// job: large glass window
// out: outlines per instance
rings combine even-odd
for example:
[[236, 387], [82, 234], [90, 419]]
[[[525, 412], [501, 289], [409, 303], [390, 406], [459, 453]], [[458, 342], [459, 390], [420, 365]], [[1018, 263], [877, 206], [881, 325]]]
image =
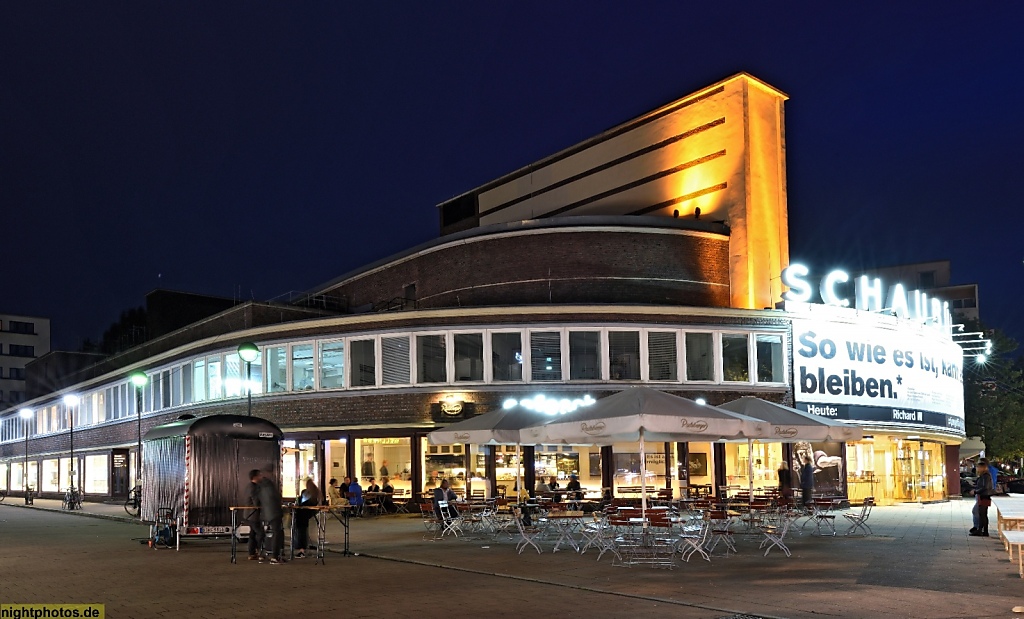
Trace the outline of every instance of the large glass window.
[[714, 379], [714, 365], [713, 338], [711, 333], [686, 333], [685, 338], [686, 372], [686, 380], [693, 381], [710, 381]]
[[402, 385], [410, 383], [410, 339], [407, 335], [398, 337], [381, 337], [382, 361], [382, 384], [387, 385]]
[[473, 334], [454, 334], [455, 376], [456, 381], [483, 381], [483, 335], [479, 333]]
[[417, 383], [442, 383], [447, 381], [445, 335], [423, 335], [417, 337]]
[[750, 378], [748, 359], [748, 337], [744, 334], [722, 334], [723, 377], [725, 381], [740, 382], [749, 382]]
[[758, 378], [758, 382], [769, 382], [780, 383], [785, 381], [784, 371], [782, 335], [758, 334], [756, 338], [756, 361]]
[[192, 366], [190, 363], [182, 366], [182, 401], [185, 405], [193, 401], [192, 383], [193, 377], [192, 370]]
[[599, 380], [601, 376], [601, 351], [600, 332], [594, 331], [569, 331], [570, 380]]
[[193, 365], [193, 401], [200, 402], [206, 400], [206, 376], [205, 359], [197, 359]]
[[286, 347], [282, 346], [275, 346], [266, 349], [267, 371], [267, 391], [272, 393], [277, 392], [282, 392], [287, 390], [287, 376]]
[[648, 348], [649, 380], [656, 381], [678, 381], [676, 332], [648, 332]]
[[350, 342], [351, 352], [351, 376], [350, 383], [352, 387], [374, 386], [376, 382], [375, 340], [368, 339], [364, 340], [355, 340]]
[[44, 492], [58, 492], [60, 488], [59, 467], [57, 458], [56, 459], [44, 460], [42, 464], [42, 473], [41, 486], [40, 490]]
[[293, 384], [291, 388], [295, 391], [305, 391], [314, 389], [313, 344], [292, 345], [291, 350], [292, 380]]
[[322, 389], [339, 389], [344, 387], [344, 342], [340, 341], [336, 342], [328, 342], [320, 344], [320, 373], [321, 371], [320, 385]]
[[[261, 393], [263, 384], [263, 355], [257, 355], [257, 357], [247, 368], [243, 363], [243, 371], [246, 376], [250, 376], [248, 389], [253, 393]], [[243, 393], [247, 393], [245, 390]]]
[[539, 381], [557, 381], [562, 379], [561, 364], [561, 333], [557, 332], [530, 332], [531, 354], [531, 372], [532, 380]]
[[182, 403], [181, 378], [181, 367], [174, 367], [170, 372], [171, 397], [170, 404], [172, 406], [180, 406]]
[[244, 394], [244, 390], [242, 380], [242, 363], [238, 353], [231, 353], [225, 356], [225, 380], [224, 385], [226, 397], [238, 397]]
[[638, 331], [611, 331], [608, 334], [609, 344], [610, 380], [640, 380], [640, 335]]
[[5, 463], [0, 463], [0, 490], [9, 490], [8, 483], [8, 465]]
[[523, 363], [521, 333], [495, 333], [491, 334], [493, 381], [521, 381], [523, 377], [522, 369]]
[[218, 399], [223, 397], [222, 361], [219, 355], [214, 357], [207, 357], [206, 364], [207, 362], [208, 395], [209, 399]]
[[105, 455], [91, 455], [84, 458], [85, 469], [84, 474], [84, 492], [92, 494], [104, 494], [108, 493], [108, 457]]
[[386, 476], [395, 489], [401, 489], [411, 492], [412, 484], [412, 476], [411, 439], [407, 437], [388, 437], [384, 438], [365, 438], [356, 440], [355, 464], [356, 470], [348, 473], [357, 478], [364, 489], [371, 478], [379, 485], [383, 485], [382, 480]]

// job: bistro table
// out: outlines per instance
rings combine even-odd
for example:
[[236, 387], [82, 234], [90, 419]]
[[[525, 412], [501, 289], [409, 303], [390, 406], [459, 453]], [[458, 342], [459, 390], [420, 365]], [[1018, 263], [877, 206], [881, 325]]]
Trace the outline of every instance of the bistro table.
[[[314, 518], [317, 523], [317, 551], [315, 563], [324, 563], [324, 552], [326, 541], [326, 513], [332, 514], [344, 527], [344, 546], [341, 554], [346, 557], [353, 554], [350, 550], [349, 539], [350, 518], [352, 506], [297, 506], [289, 504], [282, 507], [292, 513], [293, 531], [294, 535], [294, 514], [296, 510], [313, 510], [317, 512]], [[243, 510], [250, 510], [254, 511], [259, 509], [251, 506], [230, 506], [232, 523], [231, 528], [231, 563], [237, 563], [238, 527], [238, 511]], [[250, 523], [250, 536], [252, 534]], [[248, 517], [245, 521], [248, 525]]]
[[557, 512], [553, 511], [548, 513], [545, 518], [549, 527], [553, 527], [558, 536], [552, 552], [558, 552], [562, 543], [568, 543], [576, 552], [580, 552], [580, 546], [574, 535], [582, 523], [584, 515], [582, 511], [571, 511]]

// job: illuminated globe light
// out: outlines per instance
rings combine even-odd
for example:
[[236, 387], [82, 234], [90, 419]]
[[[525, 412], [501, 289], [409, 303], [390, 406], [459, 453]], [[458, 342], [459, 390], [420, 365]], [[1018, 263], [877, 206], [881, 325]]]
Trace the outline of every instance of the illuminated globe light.
[[19, 414], [22, 419], [29, 419], [33, 416], [34, 412], [31, 408], [22, 408], [19, 410]]
[[518, 404], [517, 400], [509, 398], [511, 399], [506, 399], [503, 403], [503, 409], [507, 410], [513, 408]]
[[503, 403], [503, 408], [511, 408], [517, 405], [522, 406], [528, 410], [544, 413], [550, 415], [564, 414], [572, 412], [583, 406], [588, 406], [596, 403], [596, 400], [589, 395], [574, 399], [564, 398], [559, 399], [546, 397], [542, 393], [531, 398], [527, 398], [517, 402], [511, 399], [507, 400]]
[[63, 397], [63, 403], [67, 406], [75, 406], [79, 404], [80, 400], [78, 396], [72, 394], [68, 394]]
[[706, 400], [703, 398], [698, 398], [694, 401], [699, 405], [706, 405]]
[[976, 356], [976, 361], [980, 364], [984, 364], [986, 363], [988, 358], [986, 354], [980, 354]]

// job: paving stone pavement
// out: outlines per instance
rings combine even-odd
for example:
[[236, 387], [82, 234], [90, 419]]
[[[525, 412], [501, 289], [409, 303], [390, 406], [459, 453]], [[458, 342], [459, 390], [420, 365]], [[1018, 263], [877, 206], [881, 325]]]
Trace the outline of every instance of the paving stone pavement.
[[[260, 617], [285, 613], [335, 611], [351, 616], [415, 615], [438, 616], [463, 608], [493, 616], [521, 616], [540, 607], [549, 613], [611, 618], [648, 610], [678, 617], [730, 617], [741, 613], [763, 617], [1014, 617], [1013, 607], [1024, 604], [1024, 582], [996, 539], [969, 538], [970, 501], [875, 508], [870, 521], [875, 534], [870, 537], [819, 537], [805, 534], [791, 538], [792, 558], [773, 551], [767, 558], [757, 551], [757, 540], [738, 538], [739, 554], [705, 561], [696, 558], [674, 570], [614, 567], [608, 557], [596, 562], [596, 553], [551, 552], [549, 543], [541, 556], [530, 550], [518, 556], [512, 543], [488, 539], [425, 541], [418, 515], [353, 519], [351, 547], [362, 556], [345, 557], [329, 552], [326, 565], [314, 565], [309, 558], [274, 567], [245, 561], [230, 565], [227, 542], [193, 542], [179, 552], [149, 549], [131, 540], [147, 535], [145, 526], [130, 524], [121, 507], [86, 503], [85, 514], [59, 513], [59, 503], [39, 500], [35, 509], [0, 502], [0, 602], [105, 602], [109, 617]], [[332, 549], [340, 549], [341, 529], [333, 522], [327, 527]]]

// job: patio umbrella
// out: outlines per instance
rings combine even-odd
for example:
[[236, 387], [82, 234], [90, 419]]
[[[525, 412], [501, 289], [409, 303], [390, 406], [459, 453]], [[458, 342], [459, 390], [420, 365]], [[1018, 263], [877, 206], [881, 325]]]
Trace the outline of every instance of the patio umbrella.
[[714, 440], [752, 436], [765, 436], [768, 431], [765, 423], [759, 420], [646, 387], [633, 387], [599, 400], [591, 406], [552, 418], [549, 422], [522, 429], [524, 440], [537, 443], [558, 443], [606, 445], [621, 441], [638, 441], [640, 446], [642, 515], [646, 517], [646, 473], [645, 440], [665, 441]]
[[516, 485], [517, 493], [522, 491], [520, 447], [522, 443], [535, 444], [529, 441], [524, 441], [521, 435], [521, 428], [541, 423], [548, 417], [544, 413], [532, 410], [516, 405], [480, 415], [431, 432], [426, 436], [431, 445], [465, 443], [482, 445], [515, 444], [517, 464]]
[[[862, 428], [840, 421], [821, 417], [793, 408], [751, 396], [744, 396], [719, 406], [723, 409], [762, 420], [770, 426], [770, 433], [766, 440], [781, 442], [812, 441], [835, 441], [844, 442], [860, 440], [863, 436]], [[752, 497], [753, 491], [753, 472], [752, 439], [748, 437], [749, 488]]]

